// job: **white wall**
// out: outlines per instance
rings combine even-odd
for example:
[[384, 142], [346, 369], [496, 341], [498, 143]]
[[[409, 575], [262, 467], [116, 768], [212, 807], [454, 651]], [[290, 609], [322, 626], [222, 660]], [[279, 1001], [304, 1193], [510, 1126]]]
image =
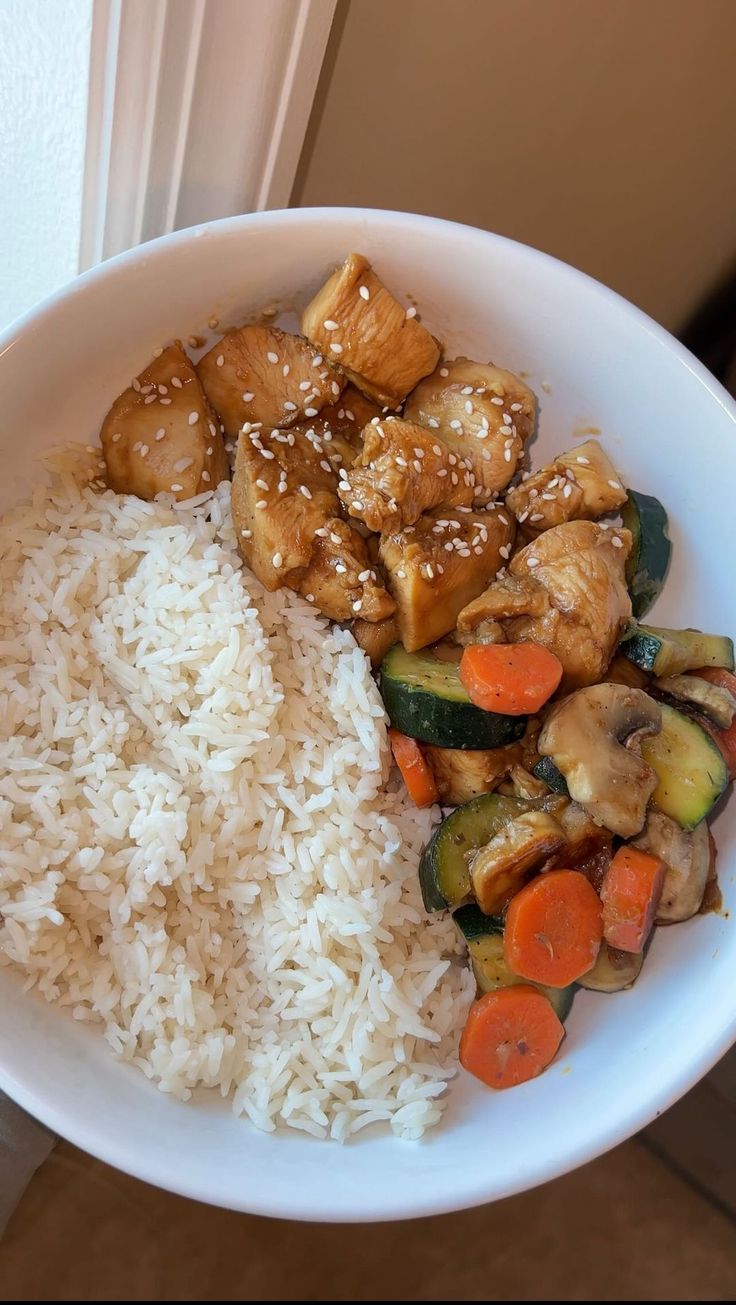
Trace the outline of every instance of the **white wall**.
[[77, 273], [86, 120], [92, 0], [0, 0], [0, 328]]
[[293, 201], [297, 204], [354, 204], [431, 213], [506, 234], [570, 261], [627, 296], [675, 329], [736, 258], [736, 167], [734, 163], [736, 116], [736, 0], [340, 0]]

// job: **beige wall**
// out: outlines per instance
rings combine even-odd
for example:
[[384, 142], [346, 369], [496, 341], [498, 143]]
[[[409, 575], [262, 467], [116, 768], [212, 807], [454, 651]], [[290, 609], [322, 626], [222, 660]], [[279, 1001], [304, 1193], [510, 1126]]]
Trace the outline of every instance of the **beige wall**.
[[341, 0], [294, 194], [294, 204], [355, 204], [432, 213], [507, 234], [555, 254], [613, 286], [674, 329], [736, 259], [736, 0]]

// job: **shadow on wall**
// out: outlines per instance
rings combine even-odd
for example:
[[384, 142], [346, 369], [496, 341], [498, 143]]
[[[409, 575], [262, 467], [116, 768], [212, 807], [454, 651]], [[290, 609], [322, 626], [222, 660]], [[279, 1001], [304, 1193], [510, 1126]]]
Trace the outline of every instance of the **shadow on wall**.
[[692, 317], [682, 333], [682, 341], [709, 369], [736, 399], [736, 267], [730, 277], [715, 293], [711, 295]]

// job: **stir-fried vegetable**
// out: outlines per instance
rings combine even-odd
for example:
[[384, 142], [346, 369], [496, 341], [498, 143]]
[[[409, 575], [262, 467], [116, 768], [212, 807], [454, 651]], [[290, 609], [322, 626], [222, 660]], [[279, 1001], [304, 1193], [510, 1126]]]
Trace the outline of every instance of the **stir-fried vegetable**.
[[622, 846], [615, 855], [606, 874], [601, 891], [603, 907], [603, 931], [606, 942], [617, 949], [634, 953], [641, 952], [652, 928], [659, 903], [666, 871], [665, 863], [660, 859], [631, 846]]
[[567, 870], [555, 870], [539, 876], [526, 886], [512, 899], [507, 912], [505, 932], [505, 955], [510, 968], [524, 978], [550, 986], [564, 987], [574, 982], [595, 964], [602, 937], [602, 905], [598, 896], [582, 872]]
[[460, 678], [472, 701], [484, 710], [499, 712], [514, 716], [535, 714], [559, 687], [563, 671], [562, 664], [554, 654], [542, 646], [529, 643], [511, 644], [474, 644], [465, 648], [460, 665]]
[[393, 726], [402, 732], [421, 741], [443, 747], [463, 749], [483, 749], [499, 747], [514, 741], [523, 735], [526, 723], [523, 717], [485, 711], [473, 704], [461, 681], [457, 663], [441, 660], [430, 649], [409, 653], [399, 644], [389, 651], [381, 666], [381, 689], [385, 707]]
[[671, 556], [671, 544], [668, 534], [668, 520], [666, 512], [659, 499], [629, 489], [627, 501], [622, 508], [622, 519], [632, 536], [632, 548], [626, 564], [626, 577], [632, 601], [633, 616], [638, 619], [645, 615], [661, 592]]
[[411, 797], [418, 807], [432, 806], [438, 799], [437, 789], [432, 773], [416, 741], [402, 734], [398, 730], [390, 729], [389, 738], [393, 754]]
[[620, 649], [628, 658], [643, 669], [661, 677], [675, 675], [692, 669], [706, 667], [719, 667], [734, 670], [734, 649], [732, 639], [720, 635], [706, 634], [696, 630], [675, 630], [640, 624], [634, 627], [623, 639]]
[[548, 999], [532, 986], [520, 984], [487, 993], [471, 1007], [460, 1043], [460, 1060], [463, 1067], [490, 1087], [501, 1089], [515, 1086], [537, 1076], [551, 1063], [564, 1036], [564, 1028]]

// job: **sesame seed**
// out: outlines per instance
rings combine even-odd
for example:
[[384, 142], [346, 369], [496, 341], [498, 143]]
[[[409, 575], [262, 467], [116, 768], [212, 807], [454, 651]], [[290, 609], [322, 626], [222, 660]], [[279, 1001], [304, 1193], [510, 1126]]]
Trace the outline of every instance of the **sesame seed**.
[[[255, 481], [257, 487], [263, 490], [268, 490], [269, 486], [268, 482], [260, 478]], [[178, 466], [174, 469], [179, 470]]]
[[314, 594], [310, 593], [305, 595], [305, 600], [311, 603], [312, 603], [316, 600]]
[[226, 452], [231, 453], [234, 451], [234, 444], [231, 442], [227, 442], [225, 445]]
[[142, 442], [141, 441], [137, 441], [133, 446], [132, 450], [134, 453], [139, 451], [141, 447]]
[[510, 405], [510, 412], [518, 412], [523, 410], [523, 406], [520, 402], [516, 402]]
[[418, 447], [414, 447], [413, 452], [417, 458], [422, 459], [425, 455], [425, 451]]
[[168, 388], [165, 384], [160, 384], [157, 388], [159, 394], [163, 395], [168, 393]]
[[550, 501], [554, 501], [555, 497], [554, 494], [545, 492], [541, 496], [542, 500]]
[[623, 542], [621, 538], [615, 535], [611, 537], [611, 541], [614, 547], [619, 548], [623, 548]]
[[328, 535], [328, 530], [324, 527], [320, 527], [315, 530], [315, 535], [322, 538], [326, 538]]
[[508, 520], [501, 512], [499, 515], [499, 520], [502, 524], [506, 525], [508, 524]]
[[148, 405], [156, 400], [157, 394], [153, 393], [145, 397], [144, 402], [145, 405]]
[[453, 453], [449, 453], [448, 460], [451, 467], [457, 464], [457, 456]]
[[529, 568], [536, 568], [539, 564], [539, 558], [532, 557], [528, 559], [527, 564]]
[[430, 563], [426, 563], [425, 569], [426, 577], [431, 580], [434, 579], [434, 570]]
[[457, 486], [459, 482], [457, 473], [453, 471], [451, 474], [451, 482], [453, 486]]
[[482, 458], [486, 461], [491, 461], [491, 454], [489, 450], [485, 448], [481, 450], [481, 454]]
[[335, 381], [331, 381], [331, 391], [335, 397], [339, 397], [341, 390], [341, 386]]
[[475, 554], [479, 556], [483, 554], [484, 549], [480, 546], [474, 546], [473, 550]]
[[464, 407], [467, 414], [471, 415], [474, 411], [472, 401], [468, 399], [465, 402]]
[[172, 492], [180, 492], [183, 488], [181, 484], [177, 483], [172, 483], [170, 487]]
[[[335, 532], [330, 532], [329, 535], [330, 539], [334, 544], [339, 545], [342, 541], [341, 536]], [[324, 534], [327, 534], [326, 530]]]
[[303, 496], [308, 500], [312, 498], [311, 492], [306, 485], [300, 485], [299, 489]]
[[397, 578], [403, 579], [406, 578], [406, 572], [402, 567], [401, 569], [397, 569], [396, 574]]
[[267, 449], [261, 448], [260, 451], [263, 458], [267, 460], [273, 460], [275, 455], [272, 451]]
[[395, 461], [396, 465], [404, 468], [408, 468], [408, 463], [404, 458], [397, 454]]
[[512, 419], [510, 415], [504, 412], [502, 415], [503, 422], [512, 425]]
[[622, 487], [621, 483], [616, 480], [611, 479], [607, 482], [609, 486], [616, 489], [621, 489]]
[[363, 583], [370, 579], [371, 575], [370, 569], [366, 569], [359, 573], [358, 578], [359, 582]]
[[414, 459], [412, 464], [415, 471], [420, 474], [422, 469], [422, 465], [419, 459]]
[[312, 357], [312, 367], [320, 366], [323, 362], [323, 355], [318, 354]]
[[518, 515], [518, 519], [519, 525], [523, 523], [529, 515], [528, 510], [522, 511], [522, 513]]
[[224, 364], [224, 354], [219, 354], [216, 359], [216, 365], [221, 368]]
[[357, 613], [361, 610], [362, 606], [362, 600], [358, 599], [352, 605], [352, 610]]
[[207, 470], [203, 470], [201, 474], [201, 479], [205, 482], [210, 482], [210, 474]]
[[463, 395], [469, 395], [473, 393], [473, 388], [470, 384], [462, 387], [460, 393]]
[[347, 568], [342, 562], [338, 561], [335, 565], [335, 569], [338, 574], [344, 574], [347, 572]]
[[199, 419], [199, 415], [195, 410], [189, 413], [188, 419], [188, 423], [190, 426], [196, 424]]
[[280, 481], [277, 487], [279, 493], [284, 493], [287, 489], [287, 481]]
[[358, 512], [363, 510], [363, 503], [358, 500], [354, 500], [351, 505], [354, 510]]
[[432, 417], [428, 418], [428, 426], [434, 429], [438, 428], [440, 424], [438, 420]]
[[331, 472], [332, 468], [331, 464], [326, 460], [321, 460], [319, 464], [322, 469], [327, 472]]
[[457, 419], [453, 419], [449, 424], [451, 428], [458, 431], [462, 431], [462, 426], [460, 421]]
[[499, 433], [505, 436], [511, 436], [513, 433], [510, 426], [506, 425], [499, 426]]
[[488, 419], [484, 414], [481, 418], [481, 425], [484, 431], [488, 432], [490, 428]]
[[493, 396], [490, 401], [493, 404], [497, 406], [503, 406], [503, 402], [504, 402], [503, 398], [497, 396]]
[[543, 519], [543, 513], [535, 513], [530, 516], [530, 522], [535, 522]]
[[448, 476], [448, 472], [446, 468], [443, 468], [438, 470], [436, 474], [439, 478]]
[[267, 351], [267, 358], [268, 362], [274, 365], [278, 364], [279, 360], [279, 355], [272, 351]]
[[255, 508], [259, 510], [266, 508], [267, 504], [267, 500], [262, 499], [255, 502]]
[[163, 347], [158, 347], [153, 350], [153, 358], [159, 358], [163, 353]]
[[508, 559], [510, 552], [510, 545], [502, 545], [499, 550], [500, 555], [505, 559]]
[[186, 457], [175, 462], [173, 468], [175, 472], [181, 472], [185, 470], [193, 464], [194, 459], [190, 457]]
[[111, 442], [116, 443], [121, 439], [121, 432], [115, 432], [111, 438]]
[[282, 372], [282, 376], [286, 377], [290, 374], [290, 366], [288, 363], [283, 365]]
[[589, 465], [589, 459], [584, 456], [578, 456], [576, 459], [577, 462], [584, 465]]
[[275, 552], [272, 558], [272, 563], [275, 568], [281, 568], [283, 561], [283, 555], [279, 552]]
[[341, 354], [343, 347], [338, 343], [331, 343], [330, 346], [331, 351], [337, 354]]
[[212, 456], [213, 452], [213, 446], [208, 446], [206, 450], [206, 452], [207, 456]]
[[134, 378], [131, 383], [132, 387], [136, 392], [140, 392], [141, 388], [141, 382], [136, 378]]
[[552, 489], [556, 487], [559, 482], [559, 477], [555, 475], [548, 483], [548, 489]]
[[327, 319], [323, 321], [323, 328], [329, 331], [333, 331], [339, 329], [337, 322], [332, 319]]
[[512, 458], [512, 450], [507, 446], [504, 450], [504, 458], [507, 462], [511, 462]]
[[149, 446], [145, 444], [142, 444], [140, 450], [140, 457], [145, 458], [148, 454], [149, 450]]
[[370, 297], [370, 293], [366, 285], [361, 285], [359, 288], [359, 293], [362, 298], [366, 301], [368, 301]]
[[284, 402], [284, 409], [289, 412], [297, 411], [297, 405], [291, 401], [288, 400]]
[[445, 367], [441, 367], [439, 370], [439, 375], [442, 377], [449, 377], [449, 370]]
[[242, 537], [248, 539], [252, 537], [252, 531], [248, 529], [242, 529], [240, 533]]
[[180, 378], [176, 377], [172, 377], [170, 384], [175, 388], [182, 388], [183, 384]]
[[571, 496], [572, 492], [572, 486], [569, 482], [564, 485], [563, 492], [563, 497], [567, 498]]
[[167, 405], [171, 404], [172, 400], [169, 398], [161, 398], [160, 401], [161, 405]]
[[318, 415], [318, 410], [312, 407], [313, 408], [305, 408], [305, 416], [309, 417], [313, 417]]
[[242, 398], [244, 402], [249, 403], [254, 399], [254, 392], [243, 392]]

